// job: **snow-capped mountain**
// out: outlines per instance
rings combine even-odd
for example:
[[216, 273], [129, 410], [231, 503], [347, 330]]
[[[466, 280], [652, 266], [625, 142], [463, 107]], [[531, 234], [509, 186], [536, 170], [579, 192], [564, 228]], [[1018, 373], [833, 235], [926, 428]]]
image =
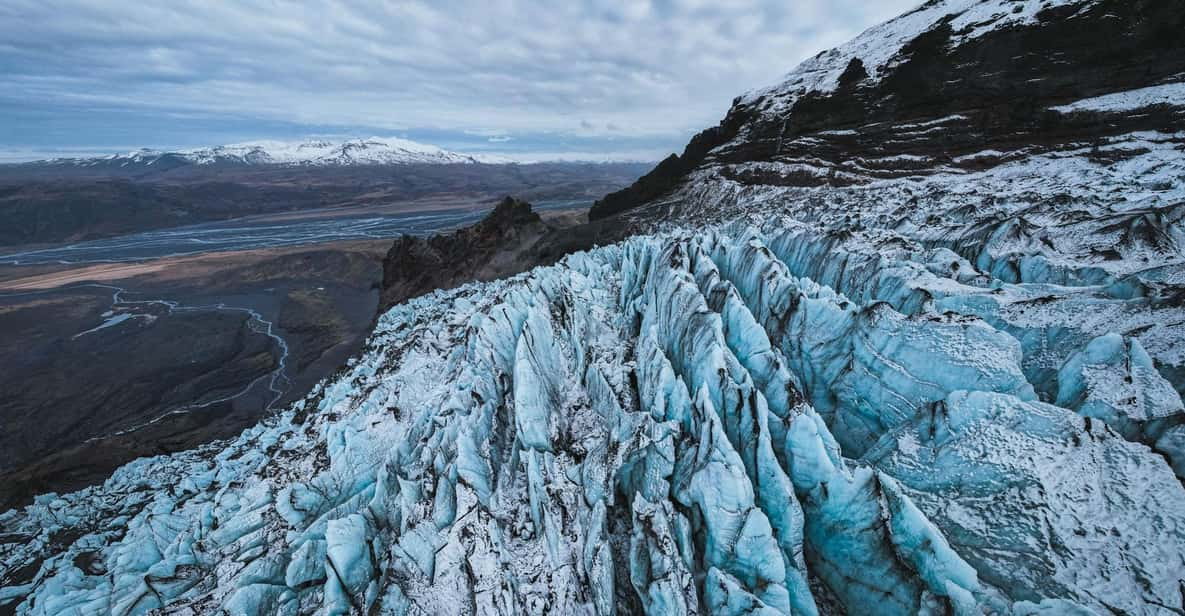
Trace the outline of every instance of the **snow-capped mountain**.
[[740, 96], [722, 122], [694, 137], [681, 157], [672, 156], [634, 186], [602, 200], [591, 213], [594, 219], [650, 203], [684, 185], [695, 188], [721, 179], [742, 187], [783, 187], [799, 194], [812, 187], [839, 188], [867, 185], [882, 180], [931, 177], [938, 174], [966, 176], [1032, 156], [1093, 148], [1099, 161], [1119, 162], [1139, 153], [1141, 134], [1160, 133], [1172, 148], [1185, 121], [1185, 58], [1175, 29], [1185, 22], [1179, 2], [948, 0], [930, 2], [843, 45], [821, 53], [798, 66], [777, 85]]
[[1185, 605], [1185, 144], [1178, 93], [1185, 66], [1185, 7], [1179, 2], [1083, 0], [931, 0], [921, 8], [803, 64], [780, 85], [739, 98], [727, 118], [630, 188], [600, 201], [595, 224], [639, 230], [638, 235], [511, 278], [422, 296], [384, 313], [364, 353], [302, 401], [230, 442], [133, 462], [102, 485], [68, 495], [49, 494], [0, 518], [3, 601], [22, 613], [429, 614], [555, 613], [870, 614], [1175, 614]]
[[186, 150], [166, 151], [143, 149], [127, 153], [88, 159], [58, 159], [44, 162], [57, 164], [90, 167], [135, 166], [191, 164], [198, 165], [251, 165], [332, 166], [366, 165], [508, 163], [508, 159], [495, 156], [464, 154], [409, 140], [391, 137], [372, 137], [364, 139], [352, 139], [341, 141], [316, 140], [296, 141], [259, 141]]

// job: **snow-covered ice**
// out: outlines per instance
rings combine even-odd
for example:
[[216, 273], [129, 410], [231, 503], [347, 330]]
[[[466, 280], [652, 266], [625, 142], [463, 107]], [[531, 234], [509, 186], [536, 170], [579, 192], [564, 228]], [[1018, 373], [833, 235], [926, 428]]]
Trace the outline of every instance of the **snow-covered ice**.
[[[826, 280], [828, 263], [806, 263], [787, 229], [737, 224], [635, 237], [510, 279], [426, 295], [385, 313], [361, 357], [294, 407], [228, 443], [132, 462], [100, 486], [65, 495], [50, 494], [3, 516], [5, 576], [25, 563], [40, 563], [35, 574], [0, 591], [23, 614], [113, 612], [228, 613], [719, 613], [816, 614], [839, 608], [855, 613], [912, 614], [937, 608], [962, 613], [1115, 608], [1139, 614], [1157, 604], [1182, 609], [1177, 577], [1185, 567], [1185, 492], [1166, 458], [1140, 442], [1148, 430], [1125, 433], [1128, 422], [1180, 413], [1180, 399], [1134, 338], [1119, 335], [1083, 343], [1051, 378], [1067, 384], [1068, 407], [1039, 402], [1024, 369], [1025, 342], [984, 318], [935, 312], [935, 301], [911, 298], [918, 285], [959, 290], [946, 297], [962, 301], [1042, 283], [968, 286], [925, 269], [950, 255], [850, 269], [841, 294], [797, 273], [809, 269]], [[1142, 407], [1115, 406], [1094, 386], [1112, 366], [1129, 371]]]

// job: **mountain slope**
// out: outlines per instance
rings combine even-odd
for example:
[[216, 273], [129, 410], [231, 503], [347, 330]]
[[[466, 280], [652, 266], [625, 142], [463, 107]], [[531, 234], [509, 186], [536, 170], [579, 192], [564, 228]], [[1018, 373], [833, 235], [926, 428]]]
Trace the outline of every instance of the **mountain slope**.
[[[775, 219], [801, 229], [805, 250], [848, 260], [801, 273], [851, 295], [850, 272], [858, 264], [916, 259], [924, 251], [943, 248], [988, 276], [1006, 282], [1104, 288], [1107, 298], [1169, 307], [1181, 303], [1185, 207], [1185, 97], [1185, 40], [1175, 34], [1185, 23], [1185, 2], [1062, 1], [1032, 2], [947, 0], [931, 2], [800, 65], [780, 84], [739, 97], [723, 122], [694, 138], [682, 156], [670, 158], [634, 185], [598, 201], [590, 218], [621, 217], [637, 228], [725, 221], [741, 216]], [[1157, 369], [1185, 393], [1185, 359], [1175, 350], [1176, 339], [1133, 327], [1123, 332], [1144, 336], [1155, 356]], [[1049, 289], [1050, 298], [1075, 294]]]
[[170, 168], [186, 165], [215, 165], [248, 166], [272, 165], [319, 166], [425, 164], [469, 164], [480, 163], [503, 164], [511, 161], [499, 157], [462, 154], [437, 147], [394, 137], [373, 137], [364, 139], [351, 139], [342, 141], [310, 140], [296, 142], [278, 141], [260, 141], [185, 150], [167, 151], [143, 149], [128, 153], [85, 159], [53, 159], [28, 164], [46, 166], [96, 168], [159, 167]]
[[1185, 608], [1185, 253], [1185, 134], [1179, 133], [1173, 76], [1185, 72], [1180, 37], [1166, 35], [1185, 15], [1181, 2], [936, 0], [800, 67], [784, 84], [740, 98], [727, 118], [631, 188], [601, 201], [601, 224], [648, 231], [514, 277], [422, 296], [384, 313], [364, 353], [292, 408], [225, 444], [131, 463], [102, 486], [66, 496], [51, 495], [1, 517], [4, 596], [19, 613], [57, 613], [70, 609], [135, 613], [163, 607], [175, 613], [429, 613], [1000, 614], [1181, 613]]
[[[877, 180], [950, 174], [970, 174], [1035, 154], [1103, 145], [1139, 131], [1176, 132], [1185, 118], [1183, 98], [1174, 95], [1185, 81], [1185, 43], [1178, 34], [1185, 25], [1185, 4], [1178, 0], [1121, 2], [1116, 0], [1039, 2], [949, 0], [928, 2], [916, 10], [866, 32], [846, 45], [824, 52], [798, 66], [780, 85], [739, 96], [724, 121], [693, 139], [682, 156], [668, 159], [634, 186], [606, 197], [593, 208], [594, 219], [637, 207], [700, 177], [692, 171], [708, 171], [742, 186], [837, 187], [868, 184]], [[1121, 158], [1133, 148], [1114, 148], [1101, 158]], [[1082, 101], [1107, 95], [1103, 108]]]

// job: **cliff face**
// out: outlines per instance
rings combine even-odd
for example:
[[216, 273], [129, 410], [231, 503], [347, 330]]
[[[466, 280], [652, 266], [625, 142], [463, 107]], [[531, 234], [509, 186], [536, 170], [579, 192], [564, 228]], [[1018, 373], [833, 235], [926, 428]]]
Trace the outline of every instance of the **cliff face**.
[[[693, 139], [682, 156], [669, 158], [632, 186], [605, 197], [594, 206], [589, 218], [596, 219], [631, 210], [695, 180], [695, 171], [710, 170], [742, 186], [833, 187], [949, 172], [977, 172], [1031, 155], [1102, 143], [1107, 139], [1139, 131], [1175, 132], [1185, 122], [1184, 93], [1178, 88], [1185, 72], [1185, 4], [1177, 0], [1019, 2], [936, 0], [803, 63], [779, 85], [739, 97], [723, 122]], [[1079, 100], [1152, 87], [1167, 88], [1159, 97], [1151, 94], [1143, 104], [1065, 107]], [[1122, 151], [1103, 155], [1113, 160], [1125, 158]]]
[[525, 202], [508, 197], [500, 202], [488, 216], [476, 224], [448, 234], [435, 235], [427, 238], [405, 235], [395, 241], [384, 259], [380, 312], [393, 305], [438, 288], [448, 288], [474, 280], [497, 278], [526, 269], [535, 264], [522, 263], [515, 258], [552, 229]]

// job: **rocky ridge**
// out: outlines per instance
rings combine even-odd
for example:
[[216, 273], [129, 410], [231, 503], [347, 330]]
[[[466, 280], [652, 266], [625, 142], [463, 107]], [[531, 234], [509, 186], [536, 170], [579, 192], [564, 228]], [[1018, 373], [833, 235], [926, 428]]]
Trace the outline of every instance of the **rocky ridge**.
[[936, 0], [861, 35], [846, 45], [820, 53], [791, 72], [781, 84], [738, 97], [724, 121], [694, 137], [682, 155], [670, 157], [635, 185], [604, 198], [592, 209], [593, 220], [635, 208], [686, 185], [697, 185], [706, 174], [743, 186], [838, 187], [869, 185], [881, 180], [953, 175], [968, 176], [1038, 154], [1092, 147], [1101, 166], [1141, 153], [1139, 141], [1126, 145], [1132, 133], [1159, 132], [1171, 140], [1185, 119], [1180, 87], [1185, 79], [1185, 44], [1177, 34], [1185, 24], [1185, 8], [1178, 2], [1095, 0], [1090, 1]]
[[449, 289], [468, 282], [492, 280], [518, 274], [540, 265], [550, 265], [567, 254], [624, 238], [623, 228], [613, 223], [586, 223], [582, 215], [542, 218], [526, 201], [506, 196], [482, 221], [451, 233], [425, 237], [405, 235], [396, 240], [384, 259], [380, 312], [409, 299], [439, 289]]

